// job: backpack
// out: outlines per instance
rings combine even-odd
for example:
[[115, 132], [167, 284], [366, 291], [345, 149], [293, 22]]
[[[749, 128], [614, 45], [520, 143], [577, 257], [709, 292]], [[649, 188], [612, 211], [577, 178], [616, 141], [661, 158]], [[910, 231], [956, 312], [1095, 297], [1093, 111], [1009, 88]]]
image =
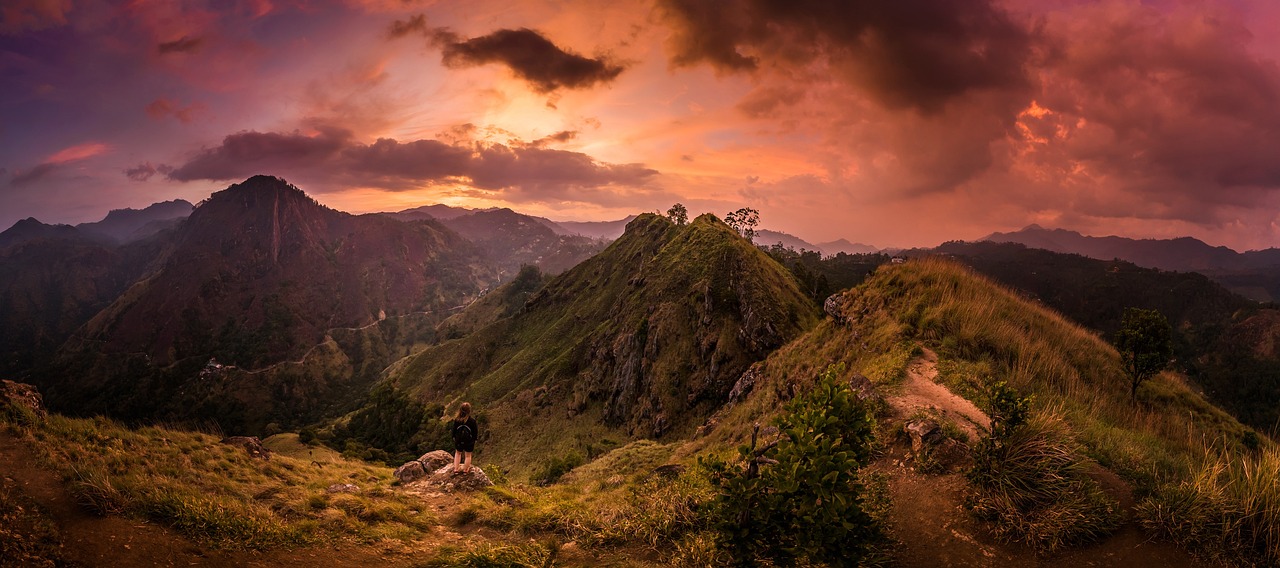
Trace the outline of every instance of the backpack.
[[454, 440], [457, 445], [464, 446], [468, 446], [474, 442], [474, 433], [470, 427], [465, 423], [456, 423], [453, 434]]

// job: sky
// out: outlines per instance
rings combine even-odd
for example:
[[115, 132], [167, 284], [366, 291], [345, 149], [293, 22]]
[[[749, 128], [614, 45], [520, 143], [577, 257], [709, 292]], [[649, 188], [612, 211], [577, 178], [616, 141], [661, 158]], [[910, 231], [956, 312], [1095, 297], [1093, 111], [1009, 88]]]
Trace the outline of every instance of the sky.
[[355, 213], [398, 210], [436, 202], [465, 207], [505, 207], [558, 220], [610, 220], [683, 202], [692, 214], [755, 208], [763, 226], [817, 242], [841, 239], [881, 246], [925, 246], [1038, 224], [1090, 234], [1154, 238], [1192, 236], [1241, 251], [1280, 246], [1280, 3], [1264, 0], [897, 0], [467, 0], [4, 0], [0, 19], [0, 229], [31, 216], [51, 224], [100, 220], [108, 210], [179, 198], [194, 202], [257, 173], [281, 176], [330, 207]]

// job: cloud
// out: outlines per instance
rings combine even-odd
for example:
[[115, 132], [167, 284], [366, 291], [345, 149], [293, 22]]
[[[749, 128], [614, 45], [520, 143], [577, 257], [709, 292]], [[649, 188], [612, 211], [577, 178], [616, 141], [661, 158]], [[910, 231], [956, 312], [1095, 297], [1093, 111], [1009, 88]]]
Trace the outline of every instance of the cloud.
[[16, 171], [14, 176], [10, 181], [9, 185], [15, 188], [25, 186], [42, 179], [46, 178], [58, 168], [58, 164], [45, 162], [37, 165], [26, 171]]
[[424, 15], [420, 14], [406, 20], [393, 22], [388, 30], [388, 37], [397, 38], [412, 35], [423, 35], [434, 45], [442, 49], [442, 63], [451, 68], [468, 68], [494, 63], [502, 64], [540, 93], [550, 93], [562, 88], [583, 89], [611, 82], [624, 71], [625, 67], [604, 57], [590, 58], [564, 50], [538, 32], [527, 28], [497, 30], [487, 35], [463, 39], [447, 28], [428, 28]]
[[145, 110], [150, 117], [157, 119], [163, 119], [168, 117], [172, 117], [180, 122], [184, 124], [188, 124], [195, 120], [196, 117], [205, 110], [205, 105], [198, 103], [194, 103], [184, 107], [180, 103], [163, 98], [159, 98], [151, 102], [146, 105]]
[[105, 144], [96, 142], [91, 142], [72, 146], [61, 150], [48, 157], [45, 161], [48, 163], [57, 164], [85, 159], [104, 153], [109, 150], [109, 146]]
[[16, 34], [26, 31], [39, 30], [67, 24], [67, 15], [72, 9], [72, 0], [6, 0], [0, 8], [0, 34]]
[[161, 164], [154, 166], [149, 162], [145, 162], [124, 170], [125, 176], [132, 180], [142, 182], [147, 181], [157, 173], [164, 174], [168, 174], [172, 172], [173, 168], [165, 164]]
[[660, 11], [673, 30], [668, 46], [672, 66], [683, 67], [706, 63], [725, 73], [797, 69], [813, 66], [827, 67], [838, 76], [857, 85], [883, 106], [936, 112], [954, 98], [979, 90], [1028, 88], [1027, 63], [1036, 37], [1032, 31], [1016, 22], [992, 1], [921, 0], [898, 2], [875, 0], [803, 0], [779, 3], [766, 0], [729, 0], [715, 3], [696, 0], [659, 0]]
[[[229, 135], [216, 147], [206, 148], [168, 174], [168, 178], [179, 181], [208, 180], [222, 181], [246, 177], [258, 173], [278, 173], [347, 185], [362, 185], [392, 190], [412, 189], [434, 184], [459, 184], [490, 192], [503, 192], [506, 197], [521, 200], [570, 199], [585, 189], [644, 186], [659, 173], [641, 164], [606, 164], [581, 153], [540, 147], [529, 143], [505, 144], [464, 140], [449, 143], [431, 139], [402, 142], [384, 137], [369, 145], [355, 141], [348, 130], [328, 129], [309, 134], [300, 133], [244, 132]], [[551, 136], [568, 139], [565, 132]]]
[[162, 42], [157, 45], [157, 53], [162, 55], [174, 53], [193, 53], [199, 50], [204, 42], [204, 38], [200, 36], [193, 37], [185, 35], [178, 39], [166, 42]]

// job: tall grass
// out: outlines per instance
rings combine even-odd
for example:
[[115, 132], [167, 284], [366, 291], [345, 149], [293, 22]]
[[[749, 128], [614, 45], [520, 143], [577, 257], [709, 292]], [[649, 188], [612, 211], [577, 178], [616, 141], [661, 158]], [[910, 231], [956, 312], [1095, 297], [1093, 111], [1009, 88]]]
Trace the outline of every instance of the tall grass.
[[1211, 456], [1194, 476], [1180, 483], [1164, 486], [1139, 506], [1139, 514], [1147, 527], [1183, 544], [1187, 548], [1231, 563], [1264, 566], [1280, 566], [1280, 450], [1272, 446], [1252, 455], [1243, 456], [1221, 451], [1210, 451]]

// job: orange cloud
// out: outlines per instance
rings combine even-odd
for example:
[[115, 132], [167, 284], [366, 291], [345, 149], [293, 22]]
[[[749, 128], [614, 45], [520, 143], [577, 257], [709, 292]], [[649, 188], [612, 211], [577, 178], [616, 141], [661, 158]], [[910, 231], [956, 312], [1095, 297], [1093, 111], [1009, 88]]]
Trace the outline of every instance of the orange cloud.
[[66, 148], [55, 153], [45, 160], [45, 163], [54, 164], [59, 164], [88, 158], [105, 153], [109, 150], [109, 146], [105, 144], [96, 142], [91, 142], [77, 145]]

